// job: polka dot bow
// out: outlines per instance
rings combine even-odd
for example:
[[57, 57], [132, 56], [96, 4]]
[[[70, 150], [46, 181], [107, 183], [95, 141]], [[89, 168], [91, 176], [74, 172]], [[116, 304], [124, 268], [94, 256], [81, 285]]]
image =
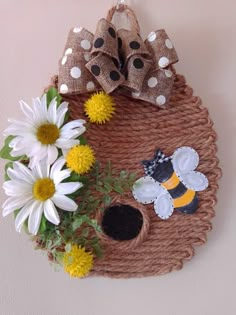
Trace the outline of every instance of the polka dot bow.
[[102, 90], [109, 94], [115, 90], [133, 97], [144, 100], [156, 105], [162, 106], [167, 102], [171, 92], [174, 80], [174, 76], [169, 67], [178, 61], [178, 58], [175, 50], [165, 31], [161, 30], [150, 33], [148, 37], [144, 42], [137, 32], [123, 29], [117, 31], [113, 24], [104, 19], [99, 21], [95, 35], [83, 28], [75, 28], [70, 31], [65, 49], [64, 55], [60, 61], [58, 82], [60, 93], [69, 94], [78, 94]]

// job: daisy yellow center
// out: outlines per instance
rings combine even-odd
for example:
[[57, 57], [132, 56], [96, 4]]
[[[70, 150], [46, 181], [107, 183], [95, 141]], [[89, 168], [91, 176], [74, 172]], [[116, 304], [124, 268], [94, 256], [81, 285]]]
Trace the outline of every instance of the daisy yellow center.
[[54, 144], [59, 137], [60, 133], [60, 131], [56, 125], [54, 124], [43, 124], [37, 129], [37, 133], [36, 134], [37, 138], [42, 144], [49, 145]]
[[86, 252], [84, 248], [79, 247], [76, 245], [72, 245], [71, 251], [64, 254], [63, 259], [64, 268], [66, 272], [70, 274], [70, 276], [80, 278], [86, 276], [89, 272], [93, 266], [93, 256], [90, 252]]
[[85, 102], [85, 112], [86, 114], [89, 118], [91, 123], [103, 124], [110, 120], [112, 117], [115, 111], [115, 105], [111, 96], [108, 95], [103, 92], [98, 92], [100, 93], [95, 94]]
[[72, 169], [74, 171], [79, 174], [83, 174], [89, 171], [93, 165], [95, 161], [95, 158], [93, 150], [87, 145], [79, 145], [72, 147], [68, 152], [66, 156], [66, 160], [68, 168]]
[[51, 179], [47, 178], [42, 178], [44, 179], [39, 179], [34, 183], [33, 188], [33, 194], [34, 198], [40, 201], [45, 201], [53, 196], [55, 192], [55, 187], [54, 183]]

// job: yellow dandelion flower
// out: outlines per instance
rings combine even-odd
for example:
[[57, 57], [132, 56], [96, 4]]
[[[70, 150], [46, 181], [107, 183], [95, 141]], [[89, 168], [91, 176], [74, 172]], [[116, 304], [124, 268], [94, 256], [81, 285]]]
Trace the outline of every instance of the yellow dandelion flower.
[[90, 97], [86, 102], [85, 105], [85, 112], [87, 116], [88, 116], [91, 123], [103, 124], [110, 120], [112, 117], [115, 111], [115, 105], [113, 101], [112, 97], [103, 92], [98, 92]]
[[63, 257], [63, 261], [64, 269], [71, 277], [76, 277], [80, 278], [86, 276], [92, 268], [93, 266], [93, 257], [92, 253], [88, 252], [85, 251], [85, 248], [76, 245], [72, 245], [70, 251], [65, 253]]
[[94, 152], [89, 145], [77, 145], [73, 147], [67, 152], [66, 157], [67, 167], [79, 174], [83, 174], [88, 172], [91, 168], [93, 165], [95, 161], [95, 157]]

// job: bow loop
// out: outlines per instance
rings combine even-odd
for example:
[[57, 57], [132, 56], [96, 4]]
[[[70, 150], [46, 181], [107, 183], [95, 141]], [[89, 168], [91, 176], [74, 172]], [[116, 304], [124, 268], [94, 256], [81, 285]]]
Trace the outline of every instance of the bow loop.
[[153, 55], [158, 68], [163, 69], [161, 68], [166, 68], [172, 64], [178, 62], [178, 57], [172, 43], [166, 33], [165, 30], [159, 30], [155, 32], [151, 32], [145, 42], [147, 48], [151, 54], [152, 55]]
[[118, 48], [118, 43], [117, 34], [115, 26], [111, 23], [104, 19], [101, 19], [98, 23], [95, 35], [94, 36], [93, 43], [93, 47], [91, 52], [92, 56], [96, 56], [100, 53], [107, 55], [119, 61]]
[[129, 59], [130, 58], [135, 55], [140, 55], [148, 59], [151, 59], [151, 55], [147, 49], [145, 44], [139, 34], [135, 33], [137, 32], [122, 29], [118, 31], [118, 35], [120, 47], [120, 54], [126, 62], [127, 63]]

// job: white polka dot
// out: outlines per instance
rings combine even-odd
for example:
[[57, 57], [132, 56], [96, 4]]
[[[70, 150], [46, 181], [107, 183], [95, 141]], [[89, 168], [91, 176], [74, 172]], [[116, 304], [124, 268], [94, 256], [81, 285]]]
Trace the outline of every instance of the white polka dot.
[[73, 30], [74, 33], [78, 33], [82, 31], [81, 30], [84, 28], [80, 27], [75, 27]]
[[165, 57], [161, 57], [159, 60], [158, 65], [162, 68], [164, 68], [168, 66], [169, 64], [169, 59]]
[[141, 93], [139, 92], [132, 92], [132, 97], [137, 98], [139, 97]]
[[86, 50], [89, 50], [91, 48], [91, 44], [88, 40], [84, 39], [86, 40], [82, 40], [81, 43], [81, 47]]
[[151, 42], [155, 41], [156, 37], [157, 37], [155, 32], [151, 32], [148, 36], [148, 38], [147, 38], [149, 42]]
[[66, 84], [62, 84], [60, 87], [60, 92], [63, 93], [67, 93], [68, 91], [68, 86]]
[[65, 64], [67, 60], [67, 56], [64, 56], [62, 59], [61, 64], [64, 65]]
[[172, 49], [173, 47], [173, 45], [171, 41], [169, 40], [171, 39], [166, 39], [165, 44], [167, 48]]
[[148, 82], [148, 86], [151, 88], [157, 87], [156, 86], [158, 83], [158, 81], [156, 77], [151, 77], [152, 78], [149, 78]]
[[166, 102], [166, 97], [163, 95], [159, 95], [156, 99], [156, 103], [160, 106], [164, 105]]
[[168, 70], [165, 70], [165, 73], [166, 77], [170, 78], [170, 76], [171, 78], [173, 74], [172, 71]]
[[95, 88], [95, 84], [91, 81], [90, 80], [87, 84], [87, 86], [86, 86], [88, 91], [93, 90]]
[[67, 50], [66, 48], [65, 55], [73, 54], [72, 53], [72, 48], [68, 48]]
[[84, 56], [85, 61], [87, 61], [87, 63], [90, 59], [90, 54], [89, 53], [85, 53]]
[[70, 71], [71, 76], [76, 79], [78, 79], [81, 75], [81, 71], [79, 67], [73, 67]]

